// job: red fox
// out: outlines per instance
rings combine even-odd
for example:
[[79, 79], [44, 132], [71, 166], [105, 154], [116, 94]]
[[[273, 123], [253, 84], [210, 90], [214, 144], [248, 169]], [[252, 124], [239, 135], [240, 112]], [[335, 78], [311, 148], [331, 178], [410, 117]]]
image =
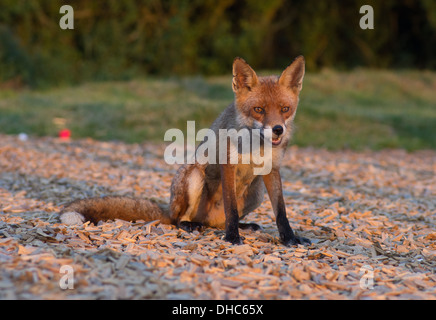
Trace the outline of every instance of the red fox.
[[[262, 229], [259, 225], [252, 223], [242, 223], [238, 221], [262, 204], [266, 189], [272, 204], [281, 241], [285, 245], [310, 244], [310, 240], [295, 235], [287, 219], [279, 168], [291, 135], [292, 125], [296, 112], [305, 71], [305, 60], [300, 56], [278, 76], [258, 77], [253, 69], [241, 58], [236, 58], [233, 63], [233, 77], [232, 86], [235, 96], [234, 102], [228, 106], [214, 122], [210, 129], [218, 134], [221, 129], [239, 129], [259, 130], [264, 144], [271, 143], [271, 171], [267, 174], [255, 175], [253, 170], [257, 165], [253, 159], [247, 163], [201, 163], [185, 164], [180, 167], [172, 181], [170, 200], [169, 204], [162, 204], [147, 200], [113, 196], [76, 200], [67, 205], [60, 213], [62, 223], [73, 224], [89, 221], [96, 223], [101, 220], [121, 219], [129, 221], [142, 220], [149, 221], [158, 220], [166, 224], [173, 224], [189, 232], [204, 227], [225, 228], [224, 239], [233, 244], [241, 244], [242, 240], [239, 234], [239, 228], [257, 230]], [[269, 129], [269, 141], [264, 134]]]

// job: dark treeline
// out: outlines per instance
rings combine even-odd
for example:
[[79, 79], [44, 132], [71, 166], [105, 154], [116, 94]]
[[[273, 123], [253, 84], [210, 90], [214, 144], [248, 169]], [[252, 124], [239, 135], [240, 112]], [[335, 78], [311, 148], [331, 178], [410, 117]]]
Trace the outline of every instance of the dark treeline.
[[[23, 85], [35, 86], [55, 84], [63, 82], [76, 83], [85, 80], [126, 79], [147, 74], [169, 75], [174, 74], [214, 74], [227, 73], [235, 56], [241, 56], [257, 68], [281, 69], [299, 54], [305, 54], [308, 69], [315, 70], [325, 67], [346, 69], [358, 66], [377, 68], [436, 68], [436, 0], [377, 0], [347, 1], [331, 0], [327, 1], [279, 0], [257, 1], [243, 0], [162, 0], [72, 0], [68, 1], [48, 0], [0, 0], [0, 82], [14, 81]], [[58, 11], [63, 4], [70, 4], [74, 9], [74, 30], [60, 30], [59, 21], [62, 16]], [[374, 30], [362, 30], [359, 26], [361, 15], [358, 10], [364, 3], [374, 7]]]

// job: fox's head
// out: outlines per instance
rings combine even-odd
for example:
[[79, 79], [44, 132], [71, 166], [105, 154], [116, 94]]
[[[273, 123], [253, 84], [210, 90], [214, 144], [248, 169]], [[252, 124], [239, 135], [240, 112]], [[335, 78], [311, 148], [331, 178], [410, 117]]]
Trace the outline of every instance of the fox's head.
[[241, 127], [265, 130], [263, 129], [272, 129], [272, 142], [273, 146], [279, 146], [282, 142], [286, 143], [290, 136], [292, 122], [296, 113], [305, 70], [305, 62], [303, 56], [299, 56], [294, 60], [292, 64], [285, 69], [280, 76], [258, 77], [253, 69], [241, 58], [235, 58], [233, 65], [233, 81], [232, 85], [235, 96], [235, 101], [238, 112], [238, 121]]

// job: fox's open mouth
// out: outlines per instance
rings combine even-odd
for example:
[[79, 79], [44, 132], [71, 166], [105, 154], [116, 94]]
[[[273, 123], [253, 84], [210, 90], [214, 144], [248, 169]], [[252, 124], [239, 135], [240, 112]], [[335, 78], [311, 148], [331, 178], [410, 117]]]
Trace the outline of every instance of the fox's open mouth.
[[272, 138], [272, 145], [275, 145], [276, 146], [280, 144], [282, 140], [282, 138], [280, 137], [276, 137], [278, 138]]
[[[281, 144], [282, 140], [282, 136], [275, 138], [271, 137], [271, 140], [270, 140], [273, 146], [277, 146]], [[262, 140], [265, 140], [265, 136], [263, 132], [260, 132], [260, 136]]]

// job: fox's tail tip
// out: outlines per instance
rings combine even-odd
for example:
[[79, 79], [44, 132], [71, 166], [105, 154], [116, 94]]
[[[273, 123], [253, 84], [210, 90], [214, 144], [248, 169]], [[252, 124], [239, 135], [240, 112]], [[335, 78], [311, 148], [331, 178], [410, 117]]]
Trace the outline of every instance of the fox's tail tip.
[[64, 212], [60, 215], [60, 219], [63, 224], [72, 225], [83, 224], [85, 221], [85, 217], [81, 214], [75, 211], [67, 211], [69, 212]]

